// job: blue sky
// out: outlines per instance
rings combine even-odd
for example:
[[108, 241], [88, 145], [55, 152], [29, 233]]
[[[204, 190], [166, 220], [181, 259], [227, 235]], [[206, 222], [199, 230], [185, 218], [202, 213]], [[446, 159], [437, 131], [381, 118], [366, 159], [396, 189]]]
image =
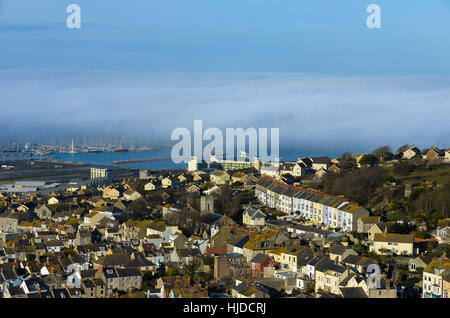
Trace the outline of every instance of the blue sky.
[[[281, 147], [317, 154], [370, 151], [386, 143], [394, 148], [406, 143], [427, 147], [434, 145], [448, 147], [450, 108], [450, 0], [314, 0], [83, 0], [0, 0], [0, 134], [0, 138], [28, 140], [33, 136], [48, 139], [55, 136], [124, 135], [149, 140], [152, 131], [166, 141], [175, 127], [192, 128], [194, 119], [203, 119], [205, 127], [279, 127]], [[73, 31], [66, 27], [66, 7], [73, 2], [82, 8], [82, 29]], [[381, 5], [382, 29], [371, 30], [366, 27], [366, 8], [371, 2]], [[16, 130], [17, 117], [23, 128]]]
[[[226, 71], [275, 72], [297, 72], [362, 74], [449, 74], [450, 32], [450, 0], [347, 0], [343, 1], [329, 0], [124, 0], [0, 0], [0, 39], [2, 47], [0, 68], [65, 68], [121, 70], [221, 72]], [[70, 30], [65, 27], [66, 8], [69, 3], [78, 3], [82, 10], [82, 30]], [[367, 4], [378, 3], [382, 10], [382, 29], [370, 30], [365, 26]]]

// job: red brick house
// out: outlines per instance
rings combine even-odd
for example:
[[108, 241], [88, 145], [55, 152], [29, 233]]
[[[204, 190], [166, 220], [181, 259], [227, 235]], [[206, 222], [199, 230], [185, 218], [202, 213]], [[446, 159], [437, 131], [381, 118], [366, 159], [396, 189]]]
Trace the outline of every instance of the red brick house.
[[249, 263], [250, 264], [251, 272], [251, 277], [254, 278], [263, 278], [264, 268], [268, 266], [273, 262], [272, 258], [267, 255], [262, 254], [258, 254], [252, 258]]

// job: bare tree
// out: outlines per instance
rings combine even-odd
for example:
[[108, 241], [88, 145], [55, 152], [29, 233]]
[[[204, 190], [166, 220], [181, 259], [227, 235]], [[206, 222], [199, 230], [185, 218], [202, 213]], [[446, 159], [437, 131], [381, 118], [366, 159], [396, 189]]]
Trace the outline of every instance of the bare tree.
[[389, 146], [383, 146], [378, 148], [373, 151], [373, 155], [375, 155], [380, 162], [386, 161], [387, 160], [391, 160], [393, 157], [393, 155]]
[[425, 215], [429, 217], [430, 216], [432, 212], [434, 207], [433, 201], [433, 196], [427, 191], [428, 192], [423, 192], [419, 197], [417, 202], [419, 207], [425, 214]]
[[397, 149], [397, 153], [401, 153], [407, 150], [410, 146], [408, 144], [404, 144], [404, 145], [400, 147]]

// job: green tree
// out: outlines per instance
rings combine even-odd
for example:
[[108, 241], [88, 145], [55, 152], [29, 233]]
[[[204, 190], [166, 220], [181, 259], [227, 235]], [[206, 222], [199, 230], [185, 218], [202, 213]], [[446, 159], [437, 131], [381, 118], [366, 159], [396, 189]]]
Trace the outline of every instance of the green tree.
[[376, 156], [372, 154], [367, 154], [363, 155], [359, 162], [360, 164], [364, 165], [373, 166], [377, 161], [378, 160]]
[[182, 272], [185, 276], [189, 277], [190, 280], [193, 281], [198, 277], [198, 269], [201, 267], [202, 263], [200, 260], [196, 259], [194, 259], [194, 260], [183, 266]]
[[179, 274], [179, 272], [176, 268], [170, 267], [172, 268], [168, 268], [166, 271], [167, 275], [171, 277], [175, 276]]

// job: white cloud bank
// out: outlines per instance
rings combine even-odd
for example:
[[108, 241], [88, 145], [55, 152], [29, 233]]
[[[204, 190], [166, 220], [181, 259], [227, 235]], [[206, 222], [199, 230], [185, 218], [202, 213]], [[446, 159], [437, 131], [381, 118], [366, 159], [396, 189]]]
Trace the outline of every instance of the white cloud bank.
[[450, 125], [450, 77], [425, 76], [389, 77], [351, 77], [335, 75], [317, 75], [286, 73], [160, 73], [92, 71], [13, 70], [1, 70], [0, 75], [0, 139], [18, 138], [30, 140], [32, 134], [36, 137], [98, 135], [133, 136], [148, 140], [152, 131], [169, 141], [171, 131], [177, 127], [193, 128], [193, 119], [202, 119], [205, 127], [253, 127], [280, 128], [280, 148], [300, 148], [305, 152], [317, 152], [337, 153], [345, 151], [369, 151], [378, 146], [387, 144], [395, 148], [405, 143], [426, 147], [436, 144], [441, 147], [449, 147]]

